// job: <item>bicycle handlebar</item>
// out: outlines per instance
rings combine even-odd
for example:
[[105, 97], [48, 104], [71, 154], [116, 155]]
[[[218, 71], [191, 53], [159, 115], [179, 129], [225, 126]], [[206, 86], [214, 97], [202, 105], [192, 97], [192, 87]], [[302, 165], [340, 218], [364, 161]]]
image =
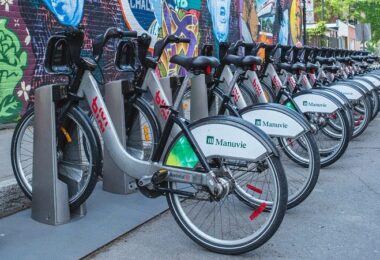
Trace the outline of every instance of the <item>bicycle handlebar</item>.
[[96, 61], [98, 61], [102, 55], [105, 44], [111, 39], [127, 37], [128, 38], [136, 38], [137, 36], [137, 32], [135, 31], [124, 31], [118, 28], [114, 27], [109, 27], [105, 33], [96, 37], [93, 42], [93, 54], [95, 58]]
[[166, 46], [171, 43], [190, 43], [191, 41], [191, 40], [187, 38], [183, 38], [173, 35], [169, 35], [167, 36], [161, 40], [157, 41], [154, 47], [154, 57], [157, 61], [160, 58]]

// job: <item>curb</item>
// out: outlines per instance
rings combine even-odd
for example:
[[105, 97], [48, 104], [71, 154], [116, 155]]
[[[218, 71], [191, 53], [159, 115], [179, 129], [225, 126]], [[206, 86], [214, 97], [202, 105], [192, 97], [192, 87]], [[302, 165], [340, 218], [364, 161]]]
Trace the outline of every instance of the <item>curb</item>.
[[1, 181], [0, 184], [0, 218], [10, 215], [16, 212], [27, 208], [31, 206], [31, 202], [23, 193], [17, 183], [13, 178], [9, 180]]

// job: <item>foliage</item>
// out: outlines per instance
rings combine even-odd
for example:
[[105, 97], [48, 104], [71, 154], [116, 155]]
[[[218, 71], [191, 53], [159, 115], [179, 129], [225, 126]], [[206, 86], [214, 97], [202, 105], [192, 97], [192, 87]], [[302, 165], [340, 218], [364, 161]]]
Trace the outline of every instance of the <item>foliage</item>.
[[311, 37], [316, 36], [324, 36], [327, 29], [325, 21], [319, 21], [314, 28], [311, 28], [307, 29], [307, 35], [310, 35]]
[[25, 66], [27, 65], [27, 53], [21, 49], [21, 45], [17, 35], [6, 27], [7, 23], [7, 19], [0, 19], [0, 95], [0, 122], [4, 121], [15, 120], [21, 110], [21, 102], [14, 95], [14, 90], [22, 78]]
[[[379, 17], [380, 11], [380, 0], [360, 0], [362, 1], [354, 0], [324, 0], [324, 20], [329, 22], [333, 22], [337, 19], [344, 20], [351, 20], [357, 21], [361, 23], [367, 23], [371, 24], [372, 34], [372, 38], [371, 43], [367, 46], [370, 48], [374, 48], [380, 40], [380, 21]], [[322, 0], [314, 0], [315, 11], [317, 19], [320, 20], [322, 19]]]

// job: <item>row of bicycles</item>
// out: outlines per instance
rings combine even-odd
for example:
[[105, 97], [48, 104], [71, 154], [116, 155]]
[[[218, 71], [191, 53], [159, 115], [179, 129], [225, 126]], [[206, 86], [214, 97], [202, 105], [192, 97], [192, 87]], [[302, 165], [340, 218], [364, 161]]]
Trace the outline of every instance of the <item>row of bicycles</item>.
[[[173, 44], [188, 44], [190, 39], [169, 35], [156, 42], [152, 51], [150, 35], [110, 28], [102, 35], [93, 40], [93, 58], [81, 56], [84, 34], [82, 29], [70, 28], [52, 35], [46, 48], [45, 67], [47, 72], [59, 76], [68, 76], [68, 82], [59, 84], [62, 97], [56, 100], [57, 161], [59, 176], [63, 181], [73, 167], [81, 187], [69, 192], [70, 208], [76, 209], [90, 196], [102, 172], [103, 150], [107, 149], [114, 163], [136, 181], [136, 189], [149, 198], [165, 196], [171, 212], [181, 229], [195, 242], [212, 251], [225, 254], [241, 254], [259, 247], [274, 235], [283, 220], [286, 210], [297, 206], [309, 196], [317, 183], [320, 170], [338, 161], [346, 151], [350, 141], [363, 133], [379, 111], [380, 74], [377, 57], [369, 53], [327, 48], [300, 47], [259, 43], [221, 43], [216, 51], [211, 44], [202, 46], [198, 57], [172, 56], [170, 62], [186, 70], [186, 76], [172, 76], [169, 89], [157, 73], [161, 55]], [[102, 96], [102, 86], [95, 75], [105, 47], [110, 40], [117, 41], [114, 64], [117, 70], [130, 73], [121, 81], [125, 112], [122, 117], [126, 126], [126, 142], [122, 144]], [[26, 196], [32, 200], [33, 186], [32, 176], [34, 111], [31, 107], [18, 123], [13, 136], [11, 152], [13, 170], [19, 184]], [[78, 150], [73, 157], [67, 151]]]

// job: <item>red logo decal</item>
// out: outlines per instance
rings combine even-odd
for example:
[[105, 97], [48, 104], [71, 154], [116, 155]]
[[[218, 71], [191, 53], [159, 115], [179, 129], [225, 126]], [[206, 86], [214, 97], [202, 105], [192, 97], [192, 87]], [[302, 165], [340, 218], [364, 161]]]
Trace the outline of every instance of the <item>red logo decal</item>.
[[257, 79], [254, 79], [252, 82], [253, 87], [256, 93], [256, 94], [258, 97], [262, 95], [262, 89], [259, 82], [258, 83]]
[[[161, 106], [167, 106], [167, 104], [165, 100], [161, 98], [161, 94], [159, 89], [155, 94], [155, 100], [154, 98], [156, 105]], [[166, 108], [160, 108], [160, 113], [165, 120], [167, 120], [170, 114], [170, 110], [169, 110]]]
[[308, 74], [311, 85], [314, 85], [316, 82], [316, 77], [314, 73], [310, 73]]
[[98, 106], [97, 101], [98, 97], [97, 96], [92, 99], [92, 101], [91, 108], [93, 113], [94, 113], [98, 124], [100, 129], [101, 133], [104, 133], [108, 125], [108, 121], [105, 115], [103, 108]]
[[282, 84], [280, 80], [277, 75], [274, 75], [272, 78], [272, 83], [275, 87], [276, 88], [281, 88], [282, 86]]
[[296, 83], [294, 78], [292, 78], [294, 77], [290, 75], [288, 78], [288, 81], [290, 85], [292, 88], [293, 90], [296, 86]]
[[238, 102], [240, 98], [240, 91], [238, 91], [238, 90], [235, 86], [232, 90], [232, 95], [234, 99], [235, 102]]

